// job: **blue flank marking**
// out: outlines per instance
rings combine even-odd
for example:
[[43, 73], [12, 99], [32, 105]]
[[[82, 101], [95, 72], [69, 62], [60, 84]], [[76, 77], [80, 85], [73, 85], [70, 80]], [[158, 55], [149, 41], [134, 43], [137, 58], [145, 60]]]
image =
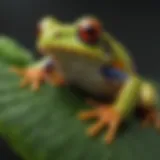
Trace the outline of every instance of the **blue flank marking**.
[[112, 80], [118, 80], [122, 81], [126, 79], [127, 78], [127, 74], [126, 74], [123, 72], [111, 67], [106, 66], [102, 66], [100, 69], [101, 74], [106, 78], [108, 78]]

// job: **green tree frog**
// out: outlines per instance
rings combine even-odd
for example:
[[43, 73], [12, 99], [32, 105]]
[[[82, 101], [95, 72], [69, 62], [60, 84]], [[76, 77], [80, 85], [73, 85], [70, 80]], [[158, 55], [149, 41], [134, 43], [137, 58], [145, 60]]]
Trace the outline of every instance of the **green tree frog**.
[[98, 102], [93, 100], [89, 100], [88, 103], [95, 108], [85, 111], [81, 111], [77, 116], [82, 120], [97, 119], [97, 122], [86, 131], [91, 136], [97, 135], [104, 127], [108, 127], [108, 128], [105, 138], [106, 143], [111, 143], [115, 138], [118, 130], [121, 124], [137, 108], [141, 109], [145, 113], [142, 121], [143, 125], [152, 124], [158, 129], [160, 125], [156, 108], [157, 99], [156, 98], [157, 94], [154, 86], [140, 77], [135, 71], [131, 57], [123, 46], [108, 33], [104, 29], [103, 24], [96, 18], [92, 16], [85, 16], [70, 24], [62, 22], [53, 17], [44, 17], [38, 24], [38, 34], [36, 44], [37, 50], [45, 56], [34, 64], [26, 68], [12, 68], [12, 70], [23, 77], [21, 84], [21, 87], [31, 84], [33, 90], [35, 91], [39, 89], [42, 81], [58, 86], [69, 85], [73, 84], [86, 91], [94, 95], [106, 98], [111, 96], [113, 100], [112, 103], [102, 102]]

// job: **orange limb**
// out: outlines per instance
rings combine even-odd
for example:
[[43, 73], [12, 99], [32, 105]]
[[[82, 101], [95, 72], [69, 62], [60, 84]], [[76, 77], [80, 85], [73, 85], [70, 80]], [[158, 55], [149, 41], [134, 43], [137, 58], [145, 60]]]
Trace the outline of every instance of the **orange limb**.
[[99, 105], [94, 109], [88, 111], [84, 111], [80, 112], [78, 116], [80, 120], [86, 120], [93, 119], [97, 119], [97, 122], [91, 126], [91, 127], [87, 129], [87, 134], [90, 136], [96, 136], [103, 128], [108, 127], [108, 130], [106, 134], [105, 139], [106, 143], [110, 144], [115, 139], [117, 131], [121, 122], [121, 117], [119, 113], [113, 108], [115, 107], [103, 105]]
[[31, 84], [31, 88], [33, 91], [37, 91], [40, 87], [40, 85], [44, 80], [44, 73], [41, 69], [33, 68], [27, 68], [23, 69], [25, 68], [12, 67], [11, 70], [11, 72], [13, 72], [21, 76], [22, 77], [23, 77], [20, 83], [20, 87], [22, 87], [22, 88], [27, 86], [27, 85]]
[[55, 71], [48, 73], [43, 69], [41, 68], [31, 68], [33, 67], [28, 68], [24, 68], [12, 67], [10, 70], [10, 71], [15, 73], [22, 77], [23, 77], [20, 83], [20, 87], [23, 87], [21, 88], [28, 86], [26, 85], [31, 85], [31, 88], [34, 92], [35, 91], [39, 90], [40, 86], [42, 83], [43, 82], [47, 81], [49, 83], [57, 86], [62, 85], [63, 82], [64, 84], [64, 81], [58, 72]]

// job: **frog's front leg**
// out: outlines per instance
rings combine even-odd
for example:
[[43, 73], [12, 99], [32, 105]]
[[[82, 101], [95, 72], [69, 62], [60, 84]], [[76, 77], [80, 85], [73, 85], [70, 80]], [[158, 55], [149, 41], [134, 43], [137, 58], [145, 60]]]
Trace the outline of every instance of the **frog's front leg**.
[[115, 102], [111, 105], [98, 105], [95, 109], [88, 111], [83, 111], [79, 113], [79, 117], [81, 120], [96, 119], [99, 121], [86, 131], [91, 136], [93, 136], [97, 134], [101, 131], [101, 129], [108, 126], [108, 130], [105, 139], [107, 143], [111, 143], [114, 139], [116, 136], [117, 131], [122, 121], [129, 115], [132, 110], [132, 109], [136, 108], [136, 104], [138, 100], [139, 96], [138, 92], [139, 94], [141, 84], [141, 80], [138, 80], [140, 79], [135, 77], [131, 77], [126, 80], [126, 82], [122, 86], [120, 90], [117, 98]]
[[156, 127], [156, 129], [160, 130], [160, 116], [158, 111], [156, 107], [157, 103], [157, 97], [158, 99], [157, 94], [159, 93], [157, 93], [155, 88], [151, 83], [147, 82], [144, 81], [142, 84], [140, 92], [140, 105], [137, 106], [139, 106], [138, 111], [142, 112], [141, 113], [142, 122], [142, 126], [146, 127], [147, 126], [151, 124], [152, 125]]
[[47, 57], [45, 57], [45, 58], [41, 60], [37, 63], [28, 67], [24, 68], [13, 67], [11, 68], [11, 72], [13, 72], [23, 77], [20, 84], [21, 87], [24, 87], [30, 84], [33, 91], [37, 91], [42, 83], [43, 82], [47, 82], [55, 86], [59, 86], [64, 84], [64, 79], [62, 75], [62, 74], [55, 69], [55, 64], [53, 60]]

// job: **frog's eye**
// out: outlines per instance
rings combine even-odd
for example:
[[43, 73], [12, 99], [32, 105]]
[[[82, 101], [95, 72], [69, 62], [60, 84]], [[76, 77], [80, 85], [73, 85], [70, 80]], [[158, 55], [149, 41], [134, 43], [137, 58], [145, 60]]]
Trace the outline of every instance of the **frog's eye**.
[[93, 44], [97, 43], [101, 35], [102, 28], [100, 22], [98, 20], [94, 19], [90, 19], [92, 18], [89, 19], [85, 19], [80, 22], [78, 28], [78, 34], [81, 40], [85, 42], [86, 43]]

